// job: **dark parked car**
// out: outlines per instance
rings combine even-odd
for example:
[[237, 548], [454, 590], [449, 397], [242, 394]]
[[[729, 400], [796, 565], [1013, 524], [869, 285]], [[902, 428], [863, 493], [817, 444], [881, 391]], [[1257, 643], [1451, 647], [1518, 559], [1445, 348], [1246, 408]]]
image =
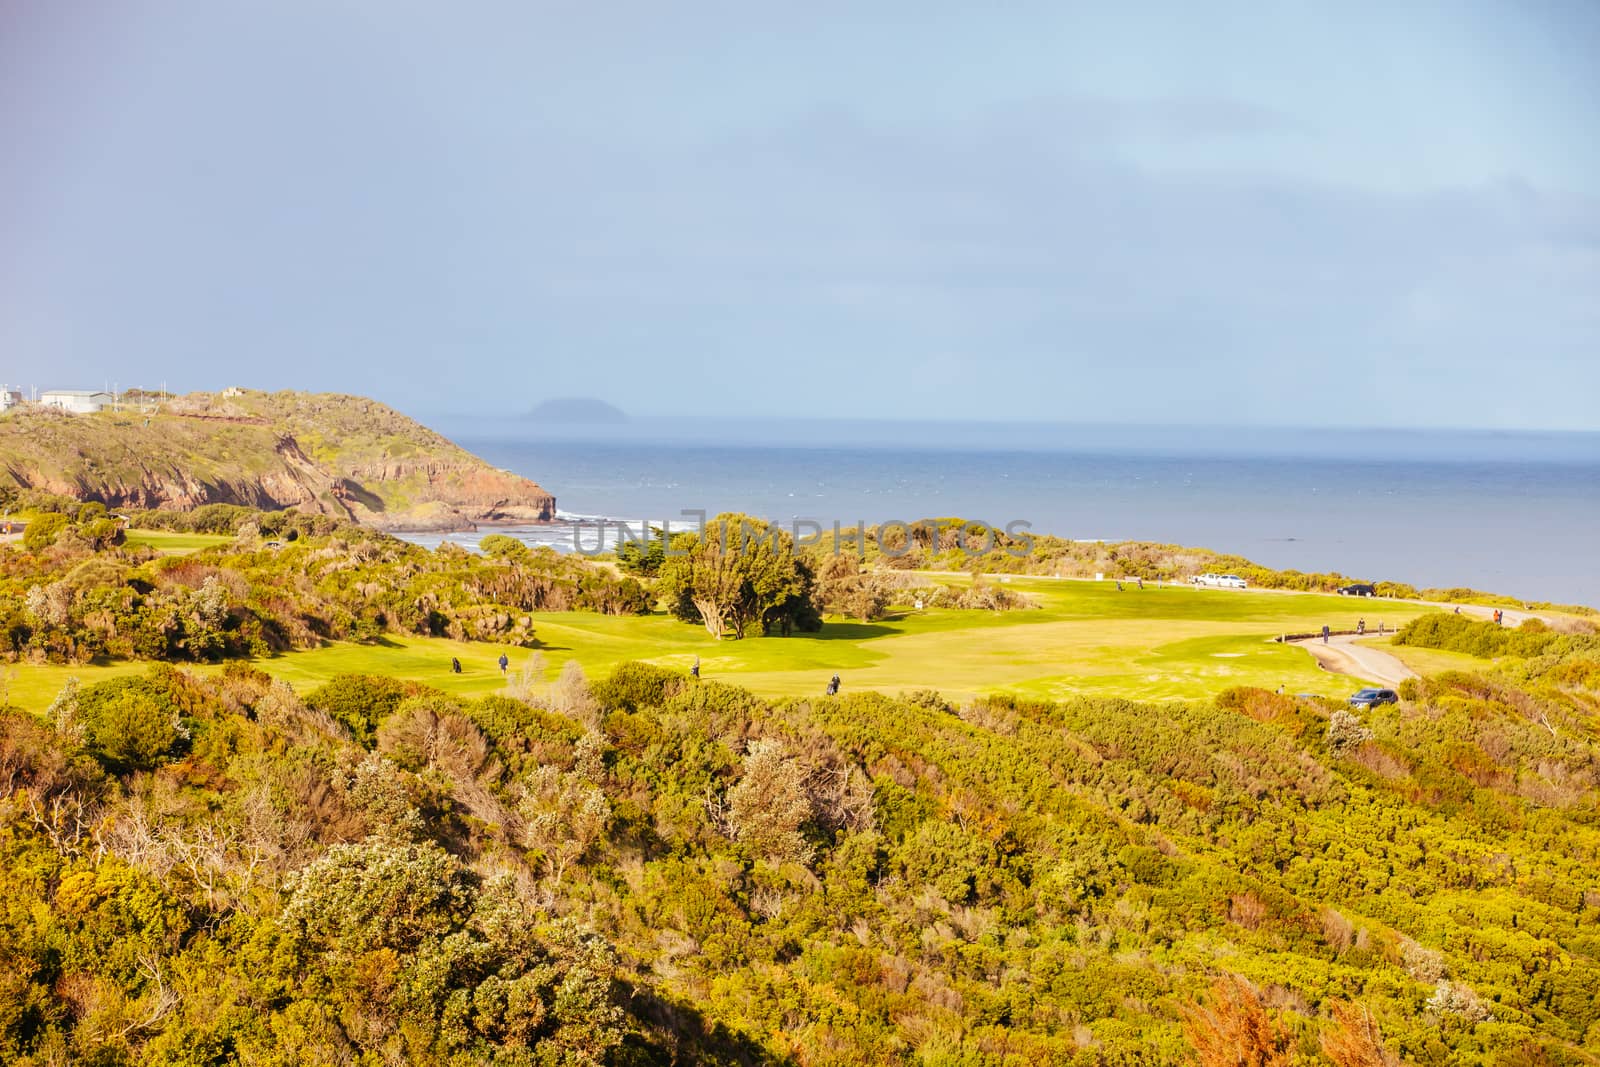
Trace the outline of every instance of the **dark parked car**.
[[1376, 595], [1375, 585], [1366, 583], [1357, 583], [1341, 587], [1337, 591], [1339, 595], [1352, 596], [1372, 597]]
[[1370, 688], [1365, 688], [1348, 698], [1348, 703], [1351, 707], [1360, 708], [1368, 708], [1388, 704], [1396, 704], [1399, 698], [1396, 692], [1388, 689]]

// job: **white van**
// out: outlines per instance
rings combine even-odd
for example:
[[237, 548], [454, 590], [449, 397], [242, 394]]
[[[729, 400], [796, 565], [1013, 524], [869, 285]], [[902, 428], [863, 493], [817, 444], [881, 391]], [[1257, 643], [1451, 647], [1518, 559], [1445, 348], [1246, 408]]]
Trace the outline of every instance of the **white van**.
[[1233, 574], [1219, 575], [1206, 573], [1190, 578], [1191, 583], [1198, 586], [1218, 588], [1231, 588], [1244, 589], [1249, 585], [1243, 578]]

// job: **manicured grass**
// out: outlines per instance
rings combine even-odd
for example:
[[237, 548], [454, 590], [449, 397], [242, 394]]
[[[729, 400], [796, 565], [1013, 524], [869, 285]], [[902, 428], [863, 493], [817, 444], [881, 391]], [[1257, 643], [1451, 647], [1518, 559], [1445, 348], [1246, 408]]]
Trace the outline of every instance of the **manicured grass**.
[[47, 708], [69, 677], [76, 677], [85, 684], [122, 676], [142, 673], [152, 665], [146, 662], [119, 661], [114, 663], [66, 666], [52, 665], [0, 664], [0, 703], [11, 703], [29, 710], [41, 711]]
[[234, 538], [224, 535], [201, 534], [154, 530], [131, 529], [125, 532], [125, 543], [129, 545], [144, 545], [169, 555], [185, 555], [212, 546], [231, 542]]
[[1398, 659], [1413, 670], [1422, 675], [1430, 675], [1452, 670], [1478, 672], [1492, 666], [1496, 661], [1460, 652], [1404, 645], [1395, 645], [1390, 638], [1370, 642]]
[[[664, 616], [611, 617], [585, 613], [541, 613], [533, 616], [549, 680], [568, 658], [576, 658], [592, 678], [627, 660], [643, 660], [686, 670], [698, 654], [704, 678], [731, 682], [770, 696], [816, 694], [836, 671], [849, 689], [905, 690], [931, 687], [954, 697], [1001, 690], [1050, 699], [1090, 693], [1153, 700], [1206, 697], [1233, 685], [1283, 686], [1289, 691], [1343, 696], [1359, 681], [1322, 672], [1304, 650], [1269, 642], [1274, 634], [1353, 626], [1357, 617], [1392, 627], [1430, 609], [1402, 602], [1365, 601], [1358, 605], [1330, 595], [1126, 586], [1120, 594], [1111, 582], [1013, 578], [1005, 586], [1036, 598], [1040, 610], [999, 613], [948, 610], [904, 611], [872, 624], [830, 619], [820, 633], [713, 643], [702, 629]], [[374, 644], [343, 643], [262, 659], [257, 665], [304, 691], [344, 672], [379, 673], [421, 681], [454, 692], [477, 695], [498, 692], [505, 684], [494, 661], [505, 650], [515, 676], [531, 651], [429, 638], [392, 636]], [[25, 707], [42, 709], [72, 674], [85, 683], [145, 669], [143, 664], [117, 663], [79, 667], [20, 665], [12, 669], [11, 700]], [[448, 671], [452, 655], [464, 664], [461, 676]]]

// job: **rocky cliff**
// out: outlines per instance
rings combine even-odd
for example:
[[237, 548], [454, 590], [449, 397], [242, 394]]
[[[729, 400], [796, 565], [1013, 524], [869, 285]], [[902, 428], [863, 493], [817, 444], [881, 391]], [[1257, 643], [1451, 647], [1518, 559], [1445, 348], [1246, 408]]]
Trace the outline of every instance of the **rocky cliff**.
[[337, 394], [269, 393], [233, 390], [226, 394], [193, 393], [163, 403], [89, 415], [72, 415], [24, 406], [0, 418], [0, 484], [41, 489], [114, 507], [186, 509], [210, 503], [235, 503], [266, 509], [292, 508], [339, 515], [387, 529], [463, 529], [481, 523], [540, 522], [554, 518], [555, 499], [533, 481], [492, 467], [426, 427], [373, 400]]

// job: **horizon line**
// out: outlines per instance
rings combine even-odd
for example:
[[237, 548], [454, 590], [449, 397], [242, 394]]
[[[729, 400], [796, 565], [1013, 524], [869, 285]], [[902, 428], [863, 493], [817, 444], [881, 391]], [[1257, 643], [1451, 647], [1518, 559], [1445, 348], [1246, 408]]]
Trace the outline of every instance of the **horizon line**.
[[[1452, 433], [1487, 435], [1504, 434], [1548, 435], [1600, 435], [1600, 426], [1584, 427], [1566, 426], [1414, 425], [1330, 423], [1236, 422], [1161, 422], [1066, 420], [1037, 417], [962, 417], [958, 416], [852, 415], [824, 416], [802, 414], [756, 413], [672, 413], [627, 412], [617, 409], [623, 418], [612, 420], [560, 420], [544, 424], [596, 428], [623, 426], [633, 422], [690, 422], [705, 421], [768, 423], [778, 420], [795, 423], [837, 424], [844, 423], [881, 424], [926, 424], [1086, 429], [1238, 430], [1259, 430], [1305, 432], [1377, 432], [1407, 434]], [[531, 410], [494, 412], [433, 410], [418, 413], [427, 418], [500, 419], [511, 421], [533, 421], [536, 417]]]

